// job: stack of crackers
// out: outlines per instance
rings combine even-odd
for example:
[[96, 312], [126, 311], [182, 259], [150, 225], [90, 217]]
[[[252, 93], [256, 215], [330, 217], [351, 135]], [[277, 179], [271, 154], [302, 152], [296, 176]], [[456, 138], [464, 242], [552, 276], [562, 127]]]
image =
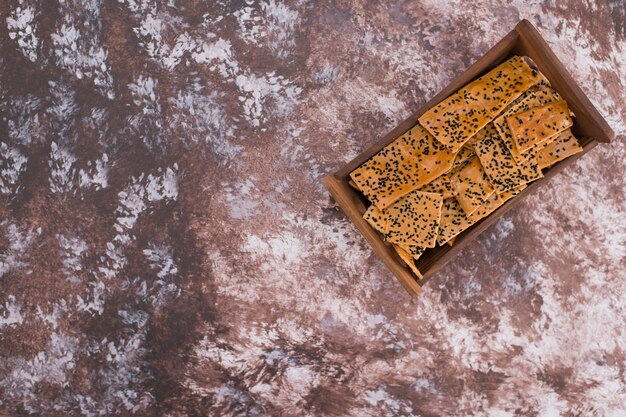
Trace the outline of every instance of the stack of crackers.
[[366, 196], [371, 203], [364, 216], [370, 225], [383, 235], [418, 278], [423, 277], [414, 263], [425, 251], [438, 245], [453, 244], [458, 235], [491, 213], [525, 188], [527, 184], [543, 176], [542, 170], [582, 150], [571, 131], [573, 112], [540, 72], [530, 67], [524, 58], [515, 56], [468, 84], [423, 114], [418, 124], [388, 145], [350, 174], [350, 184]]

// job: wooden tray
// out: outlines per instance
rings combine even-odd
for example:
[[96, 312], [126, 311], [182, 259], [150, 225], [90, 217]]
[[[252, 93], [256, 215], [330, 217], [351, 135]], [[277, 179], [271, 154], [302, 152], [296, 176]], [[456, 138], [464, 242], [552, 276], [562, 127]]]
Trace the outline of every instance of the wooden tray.
[[[510, 209], [520, 202], [521, 198], [541, 186], [553, 176], [601, 142], [609, 142], [615, 136], [612, 130], [578, 86], [533, 25], [528, 20], [521, 20], [516, 27], [476, 62], [434, 97], [380, 140], [368, 148], [346, 165], [324, 179], [327, 189], [377, 253], [391, 270], [409, 294], [415, 296], [432, 275], [438, 271], [470, 242]], [[544, 177], [529, 184], [527, 188], [486, 217], [459, 235], [454, 246], [444, 245], [427, 250], [415, 263], [426, 279], [418, 281], [394, 250], [362, 217], [369, 203], [364, 196], [348, 185], [349, 173], [359, 166], [396, 138], [417, 124], [419, 117], [427, 110], [472, 80], [480, 76], [512, 55], [529, 56], [548, 79], [554, 88], [566, 101], [576, 116], [572, 129], [584, 151], [557, 163], [544, 173]]]

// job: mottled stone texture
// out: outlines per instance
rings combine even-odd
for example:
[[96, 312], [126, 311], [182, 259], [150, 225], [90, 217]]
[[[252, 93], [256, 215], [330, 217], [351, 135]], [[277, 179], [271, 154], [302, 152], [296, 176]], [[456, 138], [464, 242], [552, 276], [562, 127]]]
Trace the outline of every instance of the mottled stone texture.
[[[625, 188], [626, 16], [624, 0], [513, 1], [311, 1], [4, 0], [0, 10], [0, 414], [56, 416], [469, 416], [626, 416], [626, 251]], [[489, 229], [411, 300], [325, 191], [321, 180], [390, 130], [466, 68], [523, 18], [533, 21], [619, 136], [612, 144], [598, 146]]]

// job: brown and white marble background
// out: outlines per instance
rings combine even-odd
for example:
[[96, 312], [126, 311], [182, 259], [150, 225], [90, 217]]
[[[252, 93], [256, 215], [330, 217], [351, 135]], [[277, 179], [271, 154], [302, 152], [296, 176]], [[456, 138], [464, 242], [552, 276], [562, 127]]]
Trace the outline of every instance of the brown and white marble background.
[[[4, 0], [0, 6], [0, 414], [55, 416], [626, 416], [626, 240], [625, 197], [626, 7], [623, 0], [513, 1], [362, 1]], [[507, 33], [522, 18], [532, 20], [618, 135], [612, 144], [599, 146], [493, 226], [429, 283], [418, 299], [411, 300], [324, 190], [321, 177], [345, 163], [416, 109]]]

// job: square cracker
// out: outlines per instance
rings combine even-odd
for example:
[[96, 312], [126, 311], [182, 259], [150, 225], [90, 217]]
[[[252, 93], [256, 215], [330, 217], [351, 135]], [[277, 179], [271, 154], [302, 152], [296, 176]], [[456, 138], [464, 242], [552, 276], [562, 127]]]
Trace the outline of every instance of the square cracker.
[[506, 121], [510, 130], [517, 149], [522, 154], [536, 145], [544, 142], [566, 129], [572, 126], [573, 122], [569, 114], [569, 109], [565, 100], [561, 100], [540, 106], [533, 107], [528, 110], [505, 116]]
[[350, 173], [350, 177], [363, 194], [374, 204], [381, 209], [391, 204], [403, 195], [421, 186], [419, 175], [415, 174], [418, 170], [417, 160], [406, 152], [399, 142], [394, 141], [356, 169]]
[[[379, 210], [375, 205], [371, 205], [364, 214], [363, 217], [373, 228], [385, 236], [388, 230], [387, 213], [383, 210]], [[418, 259], [425, 250], [425, 249], [419, 246], [415, 245], [407, 244], [403, 244], [403, 249], [411, 255], [414, 259]]]
[[522, 152], [518, 149], [505, 117], [521, 112], [529, 110], [533, 107], [540, 106], [557, 101], [562, 100], [559, 94], [553, 90], [547, 80], [542, 80], [525, 92], [505, 109], [502, 114], [495, 118], [493, 122], [493, 126], [503, 140], [506, 147], [518, 164], [525, 164], [527, 163], [536, 164], [536, 159], [534, 150], [539, 149], [549, 138], [535, 144], [534, 146], [524, 152]]
[[450, 181], [455, 196], [464, 211], [466, 215], [470, 215], [480, 207], [495, 191], [486, 174], [482, 166], [478, 157], [474, 156], [467, 165], [451, 176]]
[[465, 142], [491, 120], [491, 116], [479, 102], [468, 96], [466, 92], [462, 91], [458, 91], [441, 102], [437, 105], [426, 112], [419, 118], [419, 122], [440, 142], [446, 146], [454, 153], [458, 152]]
[[429, 248], [435, 246], [441, 213], [443, 199], [441, 195], [434, 193], [418, 192], [416, 191], [404, 197], [386, 210], [388, 227], [386, 236], [386, 240], [404, 247], [406, 245], [415, 245], [420, 247]]

